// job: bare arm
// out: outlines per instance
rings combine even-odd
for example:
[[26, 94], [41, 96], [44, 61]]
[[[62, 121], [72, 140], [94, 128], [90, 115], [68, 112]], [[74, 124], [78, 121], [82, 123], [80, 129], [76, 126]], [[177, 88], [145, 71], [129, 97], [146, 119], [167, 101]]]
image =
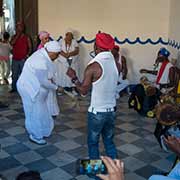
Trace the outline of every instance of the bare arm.
[[91, 67], [87, 67], [84, 73], [84, 78], [82, 83], [81, 84], [78, 80], [76, 84], [75, 82], [76, 87], [80, 94], [85, 95], [89, 92], [88, 91], [90, 88], [92, 84], [93, 75], [93, 71], [92, 71]]
[[60, 54], [61, 55], [66, 58], [68, 58], [67, 52], [66, 54], [64, 51], [61, 51]]
[[77, 79], [75, 71], [73, 69], [69, 68], [67, 74], [70, 78], [75, 79], [74, 85], [75, 83], [77, 90], [81, 93], [79, 94], [85, 95], [89, 92], [88, 91], [90, 88], [93, 82], [100, 78], [101, 74], [102, 74], [102, 70], [99, 64], [95, 62], [96, 63], [93, 63], [87, 66], [87, 67], [84, 73], [84, 78], [82, 82], [82, 83]]
[[28, 39], [28, 55], [30, 55], [32, 51], [32, 44], [30, 38], [28, 37], [27, 41]]
[[123, 77], [121, 78], [125, 79], [126, 79], [126, 78], [128, 71], [126, 62], [126, 58], [123, 56], [121, 57], [122, 65], [122, 73]]
[[141, 73], [146, 73], [150, 74], [157, 75], [158, 71], [149, 70], [145, 69], [141, 69], [140, 72]]

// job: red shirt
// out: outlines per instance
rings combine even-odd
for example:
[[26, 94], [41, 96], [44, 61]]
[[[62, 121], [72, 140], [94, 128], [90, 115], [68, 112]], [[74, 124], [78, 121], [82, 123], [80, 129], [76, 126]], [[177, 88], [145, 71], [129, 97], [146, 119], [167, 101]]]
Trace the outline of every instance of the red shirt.
[[23, 35], [18, 38], [13, 46], [13, 52], [12, 50], [13, 55], [13, 59], [16, 60], [20, 61], [21, 60], [26, 59], [26, 56], [27, 58], [29, 48], [28, 43], [28, 37], [25, 35]]

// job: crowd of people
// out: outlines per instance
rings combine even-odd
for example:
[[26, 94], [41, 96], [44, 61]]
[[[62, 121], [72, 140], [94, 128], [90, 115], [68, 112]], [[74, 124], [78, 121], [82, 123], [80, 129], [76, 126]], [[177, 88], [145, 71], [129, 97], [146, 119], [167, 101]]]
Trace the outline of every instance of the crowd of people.
[[[54, 122], [53, 118], [59, 114], [59, 108], [56, 95], [64, 92], [70, 96], [85, 95], [91, 90], [91, 96], [90, 105], [88, 109], [87, 126], [87, 134], [88, 154], [90, 159], [102, 159], [108, 170], [108, 175], [99, 174], [98, 177], [105, 180], [124, 180], [124, 164], [118, 159], [116, 147], [113, 141], [116, 115], [116, 102], [123, 89], [128, 88], [129, 82], [127, 76], [128, 71], [125, 57], [121, 55], [119, 46], [115, 44], [113, 37], [109, 34], [100, 32], [96, 34], [94, 46], [94, 52], [95, 56], [88, 64], [84, 72], [83, 80], [79, 81], [78, 67], [78, 60], [79, 48], [77, 43], [73, 36], [73, 32], [70, 28], [65, 32], [65, 36], [59, 41], [50, 40], [50, 34], [44, 30], [39, 33], [40, 43], [33, 54], [30, 38], [25, 34], [23, 22], [16, 23], [16, 33], [9, 42], [10, 35], [5, 31], [2, 42], [0, 42], [0, 65], [2, 68], [1, 74], [3, 83], [8, 84], [8, 79], [10, 72], [10, 54], [12, 51], [12, 86], [11, 93], [18, 92], [22, 100], [25, 116], [25, 127], [29, 135], [29, 140], [42, 146], [48, 142], [44, 139], [50, 136], [54, 127]], [[156, 83], [153, 86], [155, 90], [150, 86], [147, 79], [143, 77], [140, 85], [135, 88], [132, 100], [131, 105], [143, 115], [147, 115], [149, 111], [152, 111], [160, 98], [160, 95], [169, 88], [174, 86], [174, 71], [171, 70], [173, 66], [168, 59], [170, 53], [166, 48], [161, 48], [158, 52], [156, 61], [155, 62], [159, 68], [152, 70], [141, 69], [139, 73], [149, 73], [157, 75]], [[168, 137], [164, 140], [167, 146], [179, 156], [180, 152], [180, 139], [173, 137]], [[152, 176], [149, 180], [159, 180], [164, 178], [175, 179], [179, 178], [179, 163], [167, 177], [159, 176]], [[101, 157], [99, 150], [100, 135], [102, 137], [107, 157]], [[36, 175], [36, 179], [42, 179], [35, 173], [31, 171], [30, 175]], [[7, 106], [0, 102], [0, 108]], [[23, 179], [20, 175], [18, 180]]]

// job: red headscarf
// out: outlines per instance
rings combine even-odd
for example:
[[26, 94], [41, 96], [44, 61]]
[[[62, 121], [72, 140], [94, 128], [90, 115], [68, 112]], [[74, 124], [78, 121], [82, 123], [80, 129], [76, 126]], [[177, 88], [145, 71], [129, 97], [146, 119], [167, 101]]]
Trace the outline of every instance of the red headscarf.
[[114, 40], [111, 35], [104, 33], [100, 33], [96, 34], [96, 43], [97, 47], [98, 47], [104, 50], [111, 50], [113, 49], [115, 44]]

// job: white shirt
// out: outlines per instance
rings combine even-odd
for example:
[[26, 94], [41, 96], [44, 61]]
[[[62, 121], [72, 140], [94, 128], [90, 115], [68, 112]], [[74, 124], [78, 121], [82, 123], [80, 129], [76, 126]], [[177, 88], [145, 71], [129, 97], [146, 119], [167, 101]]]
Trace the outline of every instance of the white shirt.
[[108, 51], [104, 52], [102, 52], [97, 55], [90, 63], [96, 62], [101, 65], [102, 70], [102, 74], [100, 78], [92, 84], [91, 105], [90, 103], [89, 111], [90, 113], [93, 107], [97, 112], [105, 112], [103, 111], [110, 108], [114, 108], [116, 105], [116, 90], [118, 79], [118, 72], [113, 55]]
[[[78, 46], [79, 48], [77, 41], [73, 39], [72, 40], [70, 47], [68, 44], [67, 47], [64, 39], [61, 39], [59, 42], [62, 52], [63, 50], [66, 54], [67, 53], [73, 52]], [[64, 56], [60, 55], [58, 60], [62, 62], [67, 63], [67, 60]], [[73, 59], [72, 62], [72, 63], [76, 63], [74, 62], [77, 58], [77, 55], [75, 56], [70, 57]]]
[[40, 87], [42, 87], [46, 89], [57, 89], [57, 85], [53, 84], [49, 79], [54, 77], [49, 77], [50, 73], [49, 74], [49, 70], [53, 68], [53, 63], [49, 57], [45, 49], [43, 48], [34, 53], [33, 55], [29, 57], [24, 65], [23, 70], [18, 80], [17, 85], [18, 86], [23, 86], [24, 88], [30, 96], [32, 100], [34, 100], [40, 89]]
[[[168, 84], [169, 82], [169, 70], [173, 65], [169, 62], [166, 66], [161, 77], [159, 81], [159, 84]], [[161, 67], [160, 65], [157, 76], [157, 78], [160, 71], [160, 67]]]
[[9, 60], [10, 53], [11, 49], [11, 47], [9, 43], [6, 43], [0, 42], [0, 60]]

